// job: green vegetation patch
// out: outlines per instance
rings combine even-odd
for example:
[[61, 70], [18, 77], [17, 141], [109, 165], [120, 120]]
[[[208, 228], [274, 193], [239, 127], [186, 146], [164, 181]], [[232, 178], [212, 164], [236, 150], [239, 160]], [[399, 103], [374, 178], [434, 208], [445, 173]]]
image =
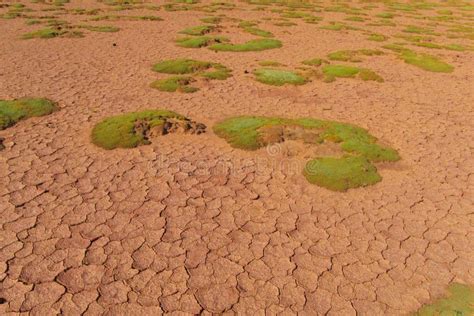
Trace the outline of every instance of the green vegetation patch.
[[105, 149], [126, 148], [132, 148], [150, 143], [145, 134], [137, 131], [136, 124], [138, 122], [146, 122], [150, 129], [157, 127], [163, 126], [168, 119], [186, 120], [185, 116], [166, 110], [144, 110], [146, 111], [136, 112], [116, 116], [104, 119], [93, 128], [91, 137], [94, 144]]
[[160, 73], [173, 74], [198, 74], [207, 78], [212, 79], [218, 79], [222, 80], [228, 78], [231, 72], [228, 68], [218, 63], [214, 63], [205, 61], [200, 61], [189, 59], [176, 59], [172, 60], [168, 60], [158, 63], [153, 66], [153, 70]]
[[268, 60], [264, 60], [266, 61], [261, 61], [258, 63], [260, 66], [267, 67], [277, 67], [282, 66], [284, 65], [280, 63], [280, 62]]
[[385, 54], [383, 52], [379, 50], [367, 49], [361, 49], [359, 50], [344, 50], [338, 51], [328, 54], [328, 58], [331, 60], [342, 61], [357, 62], [361, 62], [362, 60], [359, 56], [363, 55], [366, 56], [376, 56]]
[[274, 37], [274, 36], [271, 32], [267, 31], [254, 27], [243, 27], [243, 30], [246, 32], [256, 36], [265, 37], [267, 38]]
[[172, 92], [179, 92], [190, 93], [198, 91], [198, 88], [190, 86], [191, 83], [196, 81], [195, 77], [198, 76], [212, 80], [224, 80], [231, 76], [231, 70], [221, 64], [203, 61], [199, 61], [190, 59], [175, 59], [173, 60], [168, 60], [155, 64], [152, 69], [157, 72], [161, 73], [179, 75], [187, 74], [192, 76], [175, 76], [168, 78], [158, 80], [152, 83], [151, 87], [161, 91]]
[[201, 25], [203, 26], [198, 26], [187, 28], [179, 32], [179, 33], [188, 35], [197, 36], [201, 36], [209, 33], [215, 30], [216, 28], [216, 26], [212, 25]]
[[320, 66], [324, 63], [326, 63], [328, 62], [320, 58], [312, 58], [314, 59], [305, 60], [302, 62], [304, 65], [313, 66]]
[[410, 33], [421, 34], [432, 35], [436, 35], [435, 33], [432, 29], [421, 27], [410, 25], [411, 26], [407, 26], [403, 31], [403, 32]]
[[216, 44], [229, 42], [229, 41], [226, 37], [220, 36], [198, 36], [194, 37], [187, 37], [175, 39], [178, 46], [188, 48], [198, 48], [205, 47], [207, 46]]
[[342, 65], [327, 65], [323, 67], [324, 81], [327, 82], [331, 82], [338, 78], [353, 78], [357, 77], [365, 81], [372, 81], [383, 82], [383, 78], [373, 71], [369, 69]]
[[381, 176], [378, 174], [377, 169], [369, 160], [364, 157], [356, 156], [349, 156], [340, 158], [330, 157], [323, 157], [310, 160], [306, 165], [303, 173], [308, 182], [335, 191], [345, 191], [351, 188], [354, 188], [372, 185], [382, 180]]
[[438, 58], [434, 56], [426, 54], [421, 53], [417, 53], [401, 46], [397, 45], [387, 45], [383, 47], [399, 53], [398, 56], [407, 63], [415, 66], [427, 71], [436, 72], [449, 73], [453, 71], [454, 67], [444, 62]]
[[240, 116], [224, 120], [214, 125], [214, 131], [216, 135], [226, 140], [232, 147], [247, 150], [256, 150], [271, 144], [282, 142], [288, 139], [295, 140], [301, 140], [307, 143], [317, 146], [326, 142], [338, 143], [343, 153], [343, 157], [316, 157], [308, 162], [304, 172], [308, 181], [332, 190], [343, 191], [351, 188], [373, 184], [381, 180], [373, 163], [383, 161], [396, 161], [401, 159], [396, 150], [377, 144], [377, 138], [369, 134], [367, 130], [351, 124], [309, 118], [291, 119], [268, 117]]
[[382, 42], [387, 40], [388, 38], [387, 36], [380, 34], [370, 34], [368, 38], [367, 39], [371, 41]]
[[346, 24], [338, 22], [329, 22], [329, 24], [324, 26], [321, 26], [320, 29], [330, 30], [334, 31], [349, 30], [357, 30], [357, 28], [355, 27], [350, 26]]
[[307, 79], [299, 73], [293, 71], [276, 69], [268, 68], [263, 68], [253, 71], [257, 81], [267, 84], [272, 85], [281, 86], [285, 84], [301, 85], [307, 82]]
[[456, 283], [452, 283], [448, 288], [448, 294], [446, 298], [441, 298], [430, 304], [425, 305], [416, 312], [413, 316], [430, 316], [434, 315], [459, 316], [463, 316], [474, 315], [474, 287], [472, 286]]
[[281, 41], [274, 39], [258, 39], [254, 40], [251, 40], [247, 42], [242, 44], [220, 43], [209, 46], [210, 49], [216, 51], [244, 52], [251, 51], [261, 51], [265, 50], [278, 48], [282, 47]]
[[195, 87], [189, 85], [196, 80], [189, 76], [173, 76], [171, 77], [154, 81], [150, 86], [155, 89], [166, 92], [177, 92], [190, 93], [198, 91], [199, 89]]
[[46, 28], [31, 32], [24, 34], [23, 34], [22, 38], [25, 39], [31, 39], [35, 38], [48, 39], [59, 37], [71, 37], [69, 38], [83, 37], [83, 33], [79, 31], [75, 31], [68, 28], [56, 27], [48, 27], [50, 28]]
[[201, 22], [206, 23], [215, 24], [219, 24], [222, 20], [222, 18], [221, 17], [211, 16], [212, 17], [207, 17], [200, 19]]
[[117, 32], [121, 29], [120, 28], [113, 26], [102, 26], [84, 25], [79, 25], [78, 28], [82, 28], [86, 29], [90, 31], [97, 32]]
[[58, 109], [57, 104], [47, 99], [41, 98], [21, 98], [23, 99], [11, 100], [0, 100], [0, 131], [14, 125], [19, 121], [25, 119], [32, 117], [37, 117], [47, 115], [53, 112]]

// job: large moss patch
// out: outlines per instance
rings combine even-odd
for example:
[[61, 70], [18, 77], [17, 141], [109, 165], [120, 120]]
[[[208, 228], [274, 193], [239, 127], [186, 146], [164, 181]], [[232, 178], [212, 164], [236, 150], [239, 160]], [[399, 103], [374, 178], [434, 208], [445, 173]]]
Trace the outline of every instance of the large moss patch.
[[243, 116], [226, 119], [214, 125], [214, 131], [218, 136], [223, 138], [233, 147], [248, 150], [255, 150], [269, 145], [287, 140], [298, 140], [317, 146], [326, 142], [338, 143], [343, 153], [342, 157], [316, 157], [308, 162], [304, 172], [305, 177], [311, 182], [332, 190], [343, 191], [351, 188], [373, 184], [381, 180], [376, 168], [372, 163], [384, 161], [396, 161], [401, 159], [396, 150], [382, 145], [377, 142], [377, 138], [369, 134], [367, 130], [353, 125], [332, 121], [328, 121], [309, 118], [291, 119], [268, 117]]
[[285, 84], [301, 85], [307, 82], [307, 79], [299, 73], [293, 71], [276, 69], [268, 68], [261, 68], [254, 71], [255, 76], [257, 81], [267, 84], [272, 85], [281, 86]]
[[205, 126], [195, 122], [177, 113], [166, 110], [147, 110], [139, 112], [134, 112], [107, 118], [100, 122], [93, 128], [91, 136], [93, 144], [108, 150], [118, 148], [131, 148], [150, 143], [153, 137], [160, 136], [175, 131], [180, 131], [186, 133], [198, 134], [205, 131]]
[[216, 51], [242, 52], [255, 51], [261, 51], [265, 50], [278, 48], [282, 47], [281, 41], [274, 39], [257, 39], [255, 40], [251, 40], [245, 43], [240, 44], [224, 43], [220, 43], [209, 46], [210, 49]]
[[50, 100], [42, 98], [22, 98], [24, 99], [10, 100], [0, 100], [0, 130], [7, 128], [14, 125], [19, 121], [32, 117], [44, 116], [50, 114], [58, 109], [56, 103]]
[[465, 316], [474, 315], [474, 287], [467, 285], [456, 283], [454, 283], [449, 286], [447, 296], [436, 300], [432, 303], [424, 306], [417, 311], [413, 316], [432, 316], [436, 315], [457, 316]]

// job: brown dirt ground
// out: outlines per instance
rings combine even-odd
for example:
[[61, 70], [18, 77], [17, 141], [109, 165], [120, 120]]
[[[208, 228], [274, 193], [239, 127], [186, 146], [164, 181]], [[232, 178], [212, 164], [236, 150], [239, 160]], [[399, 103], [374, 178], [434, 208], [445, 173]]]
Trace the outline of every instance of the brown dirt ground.
[[[252, 71], [260, 60], [276, 60], [296, 68], [300, 61], [341, 49], [378, 48], [383, 44], [364, 40], [368, 36], [352, 31], [333, 32], [299, 21], [297, 26], [282, 29], [264, 21], [260, 27], [272, 31], [284, 44], [284, 48], [255, 53], [216, 53], [209, 50], [177, 48], [173, 42], [179, 30], [197, 24], [207, 13], [130, 10], [118, 14], [157, 15], [165, 20], [160, 22], [105, 21], [96, 24], [120, 26], [118, 33], [88, 33], [81, 39], [20, 40], [21, 34], [41, 27], [25, 25], [25, 19], [0, 20], [0, 100], [30, 96], [47, 97], [58, 102], [61, 110], [49, 116], [27, 120], [0, 132], [6, 148], [0, 152], [0, 246], [1, 314], [29, 312], [38, 315], [157, 314], [165, 312], [180, 314], [208, 313], [342, 315], [404, 315], [441, 295], [450, 282], [474, 283], [473, 152], [473, 52], [415, 49], [437, 55], [456, 67], [451, 74], [430, 73], [406, 64], [392, 54], [365, 59], [362, 64], [381, 74], [385, 84], [341, 78], [330, 84], [317, 80], [302, 86], [273, 87], [257, 83], [245, 70]], [[298, 166], [293, 166], [274, 148], [250, 153], [232, 149], [210, 131], [203, 135], [169, 135], [150, 145], [128, 150], [106, 151], [92, 145], [89, 138], [92, 126], [104, 117], [147, 108], [167, 108], [209, 125], [232, 115], [306, 116], [355, 123], [400, 151], [402, 161], [379, 168], [384, 180], [374, 186], [337, 193], [306, 183]], [[233, 78], [213, 82], [194, 94], [165, 93], [149, 88], [151, 82], [162, 76], [150, 70], [153, 63], [178, 56], [219, 62], [233, 69]], [[221, 11], [231, 17], [250, 19], [273, 14], [244, 10]], [[74, 1], [64, 7], [106, 7], [93, 1]], [[379, 33], [397, 34], [401, 26], [377, 28]], [[325, 22], [345, 16], [338, 13], [321, 13]], [[253, 38], [250, 34], [231, 35], [235, 41]], [[59, 18], [74, 21], [87, 17], [66, 15]], [[25, 2], [29, 8], [43, 8], [40, 4]], [[249, 6], [236, 2], [241, 9]]]

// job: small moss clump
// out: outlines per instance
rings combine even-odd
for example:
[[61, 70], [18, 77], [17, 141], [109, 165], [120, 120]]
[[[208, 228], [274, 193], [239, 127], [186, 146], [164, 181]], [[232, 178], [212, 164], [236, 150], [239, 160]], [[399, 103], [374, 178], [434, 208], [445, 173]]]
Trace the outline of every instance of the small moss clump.
[[439, 299], [431, 304], [424, 305], [412, 316], [423, 316], [442, 315], [463, 316], [474, 315], [474, 287], [458, 283], [454, 283], [449, 286], [447, 297]]
[[323, 67], [323, 73], [325, 77], [324, 80], [326, 82], [331, 82], [338, 78], [351, 78], [358, 77], [365, 81], [372, 81], [383, 82], [383, 78], [381, 77], [371, 70], [364, 68], [355, 67], [342, 65], [327, 65]]
[[371, 41], [382, 42], [387, 40], [388, 38], [387, 36], [380, 34], [371, 34], [367, 39]]
[[360, 55], [371, 56], [381, 55], [384, 53], [383, 52], [379, 50], [367, 49], [363, 49], [359, 50], [344, 50], [338, 51], [328, 54], [328, 58], [331, 60], [341, 61], [358, 62], [362, 61], [363, 60], [359, 58]]
[[310, 160], [306, 165], [303, 173], [308, 182], [335, 191], [345, 191], [351, 188], [354, 188], [371, 185], [381, 181], [381, 177], [378, 173], [376, 168], [369, 160], [364, 157], [356, 156], [349, 156], [340, 158], [330, 157], [323, 157]]
[[220, 17], [210, 16], [212, 17], [207, 17], [200, 19], [202, 23], [219, 24], [222, 20], [222, 18]]
[[244, 31], [253, 35], [269, 38], [274, 36], [271, 32], [267, 31], [254, 27], [243, 27]]
[[141, 112], [137, 112], [120, 115], [104, 119], [93, 128], [91, 137], [94, 144], [105, 149], [126, 148], [133, 148], [140, 145], [149, 144], [149, 140], [141, 133], [136, 133], [135, 128], [135, 122], [140, 121], [146, 121], [149, 125], [150, 128], [164, 124], [167, 119], [172, 119], [185, 120], [185, 117], [174, 112], [163, 110], [146, 110]]
[[229, 41], [226, 37], [220, 36], [198, 36], [194, 37], [187, 37], [175, 39], [178, 46], [188, 48], [199, 48], [204, 47], [218, 43], [222, 43], [229, 42]]
[[80, 25], [79, 28], [83, 28], [94, 32], [117, 32], [121, 29], [120, 28], [113, 26], [102, 26], [84, 25]]
[[224, 139], [233, 147], [248, 150], [256, 150], [276, 142], [285, 141], [279, 136], [275, 138], [269, 138], [266, 134], [270, 130], [274, 130], [279, 127], [300, 128], [310, 132], [303, 141], [316, 145], [328, 142], [338, 143], [344, 153], [342, 157], [318, 157], [309, 161], [303, 173], [309, 181], [332, 190], [343, 191], [352, 188], [377, 183], [381, 178], [372, 162], [389, 161], [396, 161], [401, 159], [396, 150], [377, 144], [377, 138], [371, 135], [364, 129], [351, 124], [307, 118], [295, 119], [290, 119], [267, 117], [241, 116], [227, 119], [214, 125], [214, 131], [216, 135]]
[[57, 105], [50, 100], [42, 98], [22, 98], [24, 99], [10, 100], [0, 100], [0, 130], [10, 127], [17, 123], [18, 121], [32, 117], [44, 116], [50, 114], [58, 109]]
[[313, 66], [320, 66], [324, 63], [328, 63], [324, 60], [319, 58], [315, 58], [307, 60], [306, 60], [302, 62], [304, 65]]
[[251, 40], [247, 42], [242, 44], [220, 43], [209, 46], [210, 49], [216, 51], [244, 52], [253, 51], [261, 51], [265, 50], [278, 48], [282, 47], [281, 41], [274, 39], [257, 39], [255, 40]]
[[189, 59], [175, 59], [173, 60], [168, 60], [158, 63], [153, 66], [153, 70], [160, 73], [173, 74], [187, 74], [194, 73], [200, 71], [206, 70], [211, 67], [212, 67], [212, 63], [208, 62], [200, 61]]
[[173, 74], [197, 74], [210, 79], [217, 79], [221, 80], [226, 79], [230, 76], [231, 71], [226, 67], [218, 63], [214, 63], [205, 61], [200, 61], [189, 59], [176, 59], [172, 60], [169, 60], [158, 63], [153, 66], [153, 70], [160, 73]]
[[175, 59], [173, 60], [168, 60], [155, 64], [152, 69], [157, 72], [161, 73], [179, 75], [189, 74], [193, 76], [176, 76], [158, 80], [152, 83], [151, 87], [155, 88], [161, 91], [174, 92], [176, 91], [188, 93], [198, 91], [198, 88], [192, 87], [189, 84], [197, 80], [194, 77], [199, 76], [212, 80], [224, 80], [231, 76], [231, 70], [224, 66], [218, 63], [214, 63], [189, 59]]
[[266, 61], [261, 61], [258, 63], [260, 66], [267, 67], [275, 67], [284, 66], [279, 62], [268, 60], [264, 60]]
[[307, 79], [298, 73], [292, 71], [286, 70], [275, 69], [267, 68], [262, 68], [254, 71], [255, 76], [257, 81], [267, 84], [272, 85], [281, 86], [285, 84], [301, 85], [307, 82]]
[[198, 88], [190, 86], [191, 83], [195, 81], [192, 77], [188, 76], [175, 76], [171, 77], [154, 81], [150, 86], [155, 89], [166, 92], [177, 92], [190, 93], [198, 91]]
[[59, 30], [51, 28], [44, 28], [46, 29], [42, 29], [28, 33], [25, 34], [21, 37], [24, 39], [28, 39], [39, 38], [48, 39], [52, 38], [59, 37], [67, 33], [67, 31], [65, 30]]
[[213, 31], [216, 27], [212, 25], [201, 25], [203, 26], [198, 26], [187, 28], [179, 32], [179, 33], [188, 35], [197, 36], [201, 36], [209, 33]]

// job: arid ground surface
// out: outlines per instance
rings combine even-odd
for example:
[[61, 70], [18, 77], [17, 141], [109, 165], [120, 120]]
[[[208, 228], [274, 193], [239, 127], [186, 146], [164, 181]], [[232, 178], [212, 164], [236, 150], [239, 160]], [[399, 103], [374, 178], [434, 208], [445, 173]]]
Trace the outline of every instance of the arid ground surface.
[[[204, 1], [179, 11], [136, 6], [119, 12], [103, 2], [74, 0], [61, 6], [20, 1], [32, 10], [10, 19], [0, 18], [0, 99], [9, 100], [24, 97], [43, 97], [56, 101], [61, 109], [50, 115], [25, 120], [0, 132], [5, 148], [0, 151], [0, 314], [30, 313], [36, 315], [83, 315], [235, 313], [239, 314], [374, 315], [407, 315], [442, 296], [452, 282], [474, 284], [474, 163], [473, 156], [474, 52], [409, 46], [413, 51], [435, 55], [455, 68], [451, 73], [431, 72], [408, 64], [382, 45], [404, 41], [396, 37], [408, 25], [428, 26], [439, 33], [436, 43], [474, 45], [469, 37], [451, 39], [444, 35], [453, 22], [473, 28], [473, 11], [450, 6], [457, 19], [440, 21], [419, 18], [436, 16], [438, 8], [418, 9], [415, 14], [395, 9], [394, 25], [368, 26], [368, 22], [346, 22], [347, 13], [324, 10], [335, 3], [318, 2], [320, 20], [316, 25], [293, 18], [294, 26], [274, 26], [282, 6], [258, 6], [235, 1], [233, 8], [206, 12], [199, 8], [212, 2]], [[336, 192], [306, 182], [297, 159], [292, 159], [290, 143], [248, 152], [233, 148], [212, 132], [213, 123], [237, 115], [319, 118], [357, 124], [399, 152], [401, 161], [378, 165], [383, 180], [375, 185]], [[106, 117], [146, 109], [170, 109], [207, 125], [207, 132], [200, 135], [166, 135], [147, 145], [129, 149], [103, 150], [90, 142], [92, 127]], [[369, 68], [384, 78], [384, 83], [343, 77], [328, 83], [316, 77], [304, 85], [269, 86], [256, 81], [252, 73], [259, 61], [272, 60], [296, 70], [304, 59], [325, 58], [332, 51], [382, 48], [384, 55], [365, 57], [356, 65]], [[197, 49], [178, 47], [175, 41], [182, 29], [203, 24], [199, 19], [222, 14], [231, 18], [260, 21], [259, 28], [272, 32], [284, 45], [280, 48], [254, 52], [216, 52], [204, 47]], [[151, 82], [164, 76], [151, 70], [153, 63], [174, 58], [189, 58], [216, 62], [232, 69], [232, 78], [200, 82], [196, 93], [163, 92], [149, 87]], [[22, 39], [22, 35], [44, 27], [25, 23], [27, 16], [50, 16], [76, 24], [106, 14], [159, 16], [162, 21], [101, 21], [88, 24], [118, 26], [119, 32], [84, 32], [83, 38]], [[383, 3], [345, 3], [354, 8], [374, 7], [363, 11], [371, 22], [381, 20], [375, 15], [388, 10]], [[223, 22], [221, 33], [237, 43], [257, 38]], [[319, 28], [331, 21], [340, 21], [362, 29], [333, 31]], [[102, 9], [94, 15], [71, 14], [73, 8]], [[389, 40], [380, 42], [366, 40], [369, 33], [385, 34]], [[3, 6], [0, 14], [7, 13], [10, 7]]]

